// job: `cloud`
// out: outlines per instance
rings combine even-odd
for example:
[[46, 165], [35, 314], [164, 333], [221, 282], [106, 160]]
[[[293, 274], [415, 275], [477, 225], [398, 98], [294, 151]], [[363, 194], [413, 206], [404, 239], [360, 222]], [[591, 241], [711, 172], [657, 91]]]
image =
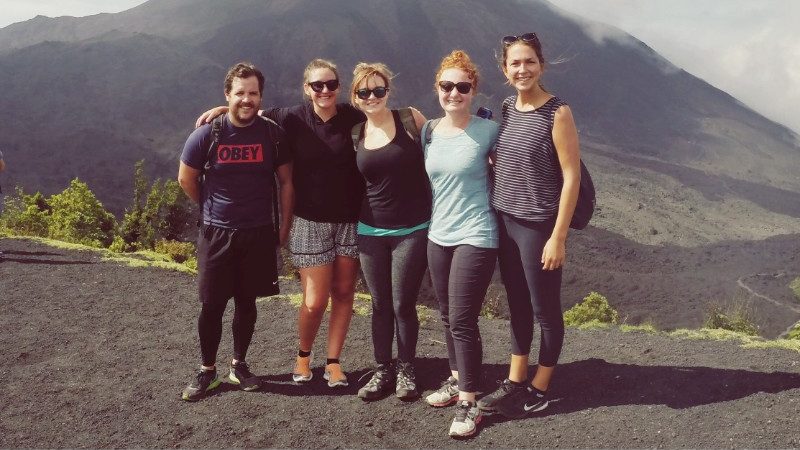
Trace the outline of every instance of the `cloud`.
[[795, 23], [800, 14], [800, 2], [792, 0], [766, 0], [758, 2], [747, 0], [653, 0], [649, 1], [625, 0], [552, 0], [553, 4], [570, 12], [620, 28], [644, 42], [676, 65], [729, 93], [766, 117], [784, 124], [800, 133], [800, 34]]

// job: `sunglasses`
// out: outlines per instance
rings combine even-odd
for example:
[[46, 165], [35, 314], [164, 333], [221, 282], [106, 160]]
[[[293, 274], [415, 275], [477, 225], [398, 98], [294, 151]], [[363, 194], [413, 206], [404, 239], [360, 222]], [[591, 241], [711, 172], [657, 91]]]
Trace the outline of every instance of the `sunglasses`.
[[536, 33], [525, 33], [524, 35], [518, 36], [509, 35], [502, 38], [502, 44], [507, 47], [513, 44], [518, 41], [522, 41], [529, 44], [538, 44], [538, 38]]
[[440, 81], [438, 84], [439, 88], [444, 92], [449, 93], [455, 88], [461, 94], [468, 94], [471, 90], [473, 86], [471, 82], [460, 82], [456, 83], [449, 81]]
[[323, 81], [315, 81], [306, 83], [312, 90], [317, 93], [321, 93], [326, 86], [330, 92], [334, 91], [338, 89], [339, 85], [339, 79], [333, 79], [335, 80]]
[[372, 94], [379, 99], [385, 97], [387, 93], [390, 89], [387, 87], [382, 86], [378, 86], [377, 88], [371, 89], [364, 88], [353, 91], [359, 99], [363, 100], [367, 100]]

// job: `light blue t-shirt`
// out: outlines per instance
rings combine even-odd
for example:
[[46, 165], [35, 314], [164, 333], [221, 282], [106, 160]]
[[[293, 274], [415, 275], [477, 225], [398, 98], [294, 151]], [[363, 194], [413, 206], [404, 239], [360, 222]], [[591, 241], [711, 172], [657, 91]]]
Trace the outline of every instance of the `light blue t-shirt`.
[[[435, 129], [431, 137], [431, 142], [425, 146], [424, 153], [426, 170], [430, 179], [433, 193], [433, 212], [428, 236], [431, 241], [442, 246], [453, 246], [466, 244], [483, 248], [497, 248], [499, 239], [496, 218], [489, 201], [489, 153], [493, 147], [498, 134], [499, 125], [492, 121], [473, 116], [464, 132], [453, 136], [445, 136], [437, 135]], [[424, 137], [430, 121], [423, 126], [421, 133]]]

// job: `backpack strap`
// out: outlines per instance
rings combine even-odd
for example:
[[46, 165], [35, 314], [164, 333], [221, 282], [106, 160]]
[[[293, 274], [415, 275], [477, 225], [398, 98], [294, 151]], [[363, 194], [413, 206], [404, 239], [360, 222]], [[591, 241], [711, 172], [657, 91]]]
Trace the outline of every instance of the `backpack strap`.
[[[276, 122], [264, 116], [259, 116], [259, 118], [265, 121], [265, 125], [267, 129], [267, 137], [272, 143], [272, 153], [273, 171], [277, 173], [277, 166], [275, 165], [278, 160], [280, 150], [280, 146], [284, 136], [283, 128]], [[280, 215], [278, 194], [279, 194], [276, 174], [274, 172], [272, 176], [272, 204], [273, 226], [276, 238], [279, 234], [280, 222]]]
[[424, 147], [430, 144], [432, 140], [432, 135], [433, 129], [437, 126], [441, 119], [442, 118], [436, 118], [438, 119], [429, 120], [426, 125], [425, 132], [425, 138]]
[[212, 166], [212, 158], [215, 154], [218, 147], [221, 139], [223, 115], [217, 116], [212, 122], [212, 141], [207, 152], [205, 166], [204, 164], [203, 171], [209, 170]]
[[398, 109], [399, 116], [405, 130], [413, 139], [416, 144], [420, 146], [420, 132], [417, 126], [414, 118], [412, 109], [409, 107]]
[[353, 145], [355, 151], [357, 151], [359, 142], [361, 141], [365, 127], [366, 122], [360, 122], [352, 127], [351, 132], [351, 136]]

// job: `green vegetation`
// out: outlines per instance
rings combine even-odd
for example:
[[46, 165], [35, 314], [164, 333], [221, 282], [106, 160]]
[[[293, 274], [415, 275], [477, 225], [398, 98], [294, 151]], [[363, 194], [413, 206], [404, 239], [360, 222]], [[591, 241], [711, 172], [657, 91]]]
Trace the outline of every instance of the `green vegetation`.
[[797, 277], [799, 278], [795, 278], [790, 284], [789, 287], [793, 292], [795, 296], [796, 300], [800, 301], [800, 277]]
[[703, 328], [712, 329], [726, 330], [752, 336], [758, 336], [758, 328], [754, 323], [748, 310], [742, 304], [738, 304], [726, 311], [716, 305], [710, 307], [709, 313], [704, 323]]
[[[87, 184], [76, 178], [63, 192], [47, 197], [40, 193], [28, 194], [18, 187], [14, 195], [5, 199], [5, 209], [0, 218], [0, 231], [7, 235], [45, 238], [97, 248], [103, 248], [115, 253], [134, 252], [146, 250], [164, 253], [170, 257], [165, 262], [183, 263], [190, 271], [197, 269], [194, 244], [179, 241], [188, 229], [193, 212], [191, 203], [175, 180], [164, 182], [157, 180], [150, 185], [144, 174], [144, 160], [136, 164], [134, 174], [134, 193], [131, 206], [127, 209], [119, 227], [114, 216], [104, 208]], [[134, 258], [134, 265], [148, 264], [140, 258]], [[162, 263], [154, 260], [150, 263]]]
[[651, 334], [655, 334], [659, 332], [655, 326], [651, 323], [646, 323], [638, 325], [633, 325], [623, 324], [619, 326], [620, 331], [625, 332], [641, 332]]
[[798, 322], [787, 334], [787, 339], [800, 341], [800, 322]]
[[593, 291], [580, 303], [575, 305], [564, 313], [564, 321], [567, 326], [572, 326], [586, 328], [596, 328], [616, 324], [618, 320], [618, 313], [610, 305], [605, 296]]

